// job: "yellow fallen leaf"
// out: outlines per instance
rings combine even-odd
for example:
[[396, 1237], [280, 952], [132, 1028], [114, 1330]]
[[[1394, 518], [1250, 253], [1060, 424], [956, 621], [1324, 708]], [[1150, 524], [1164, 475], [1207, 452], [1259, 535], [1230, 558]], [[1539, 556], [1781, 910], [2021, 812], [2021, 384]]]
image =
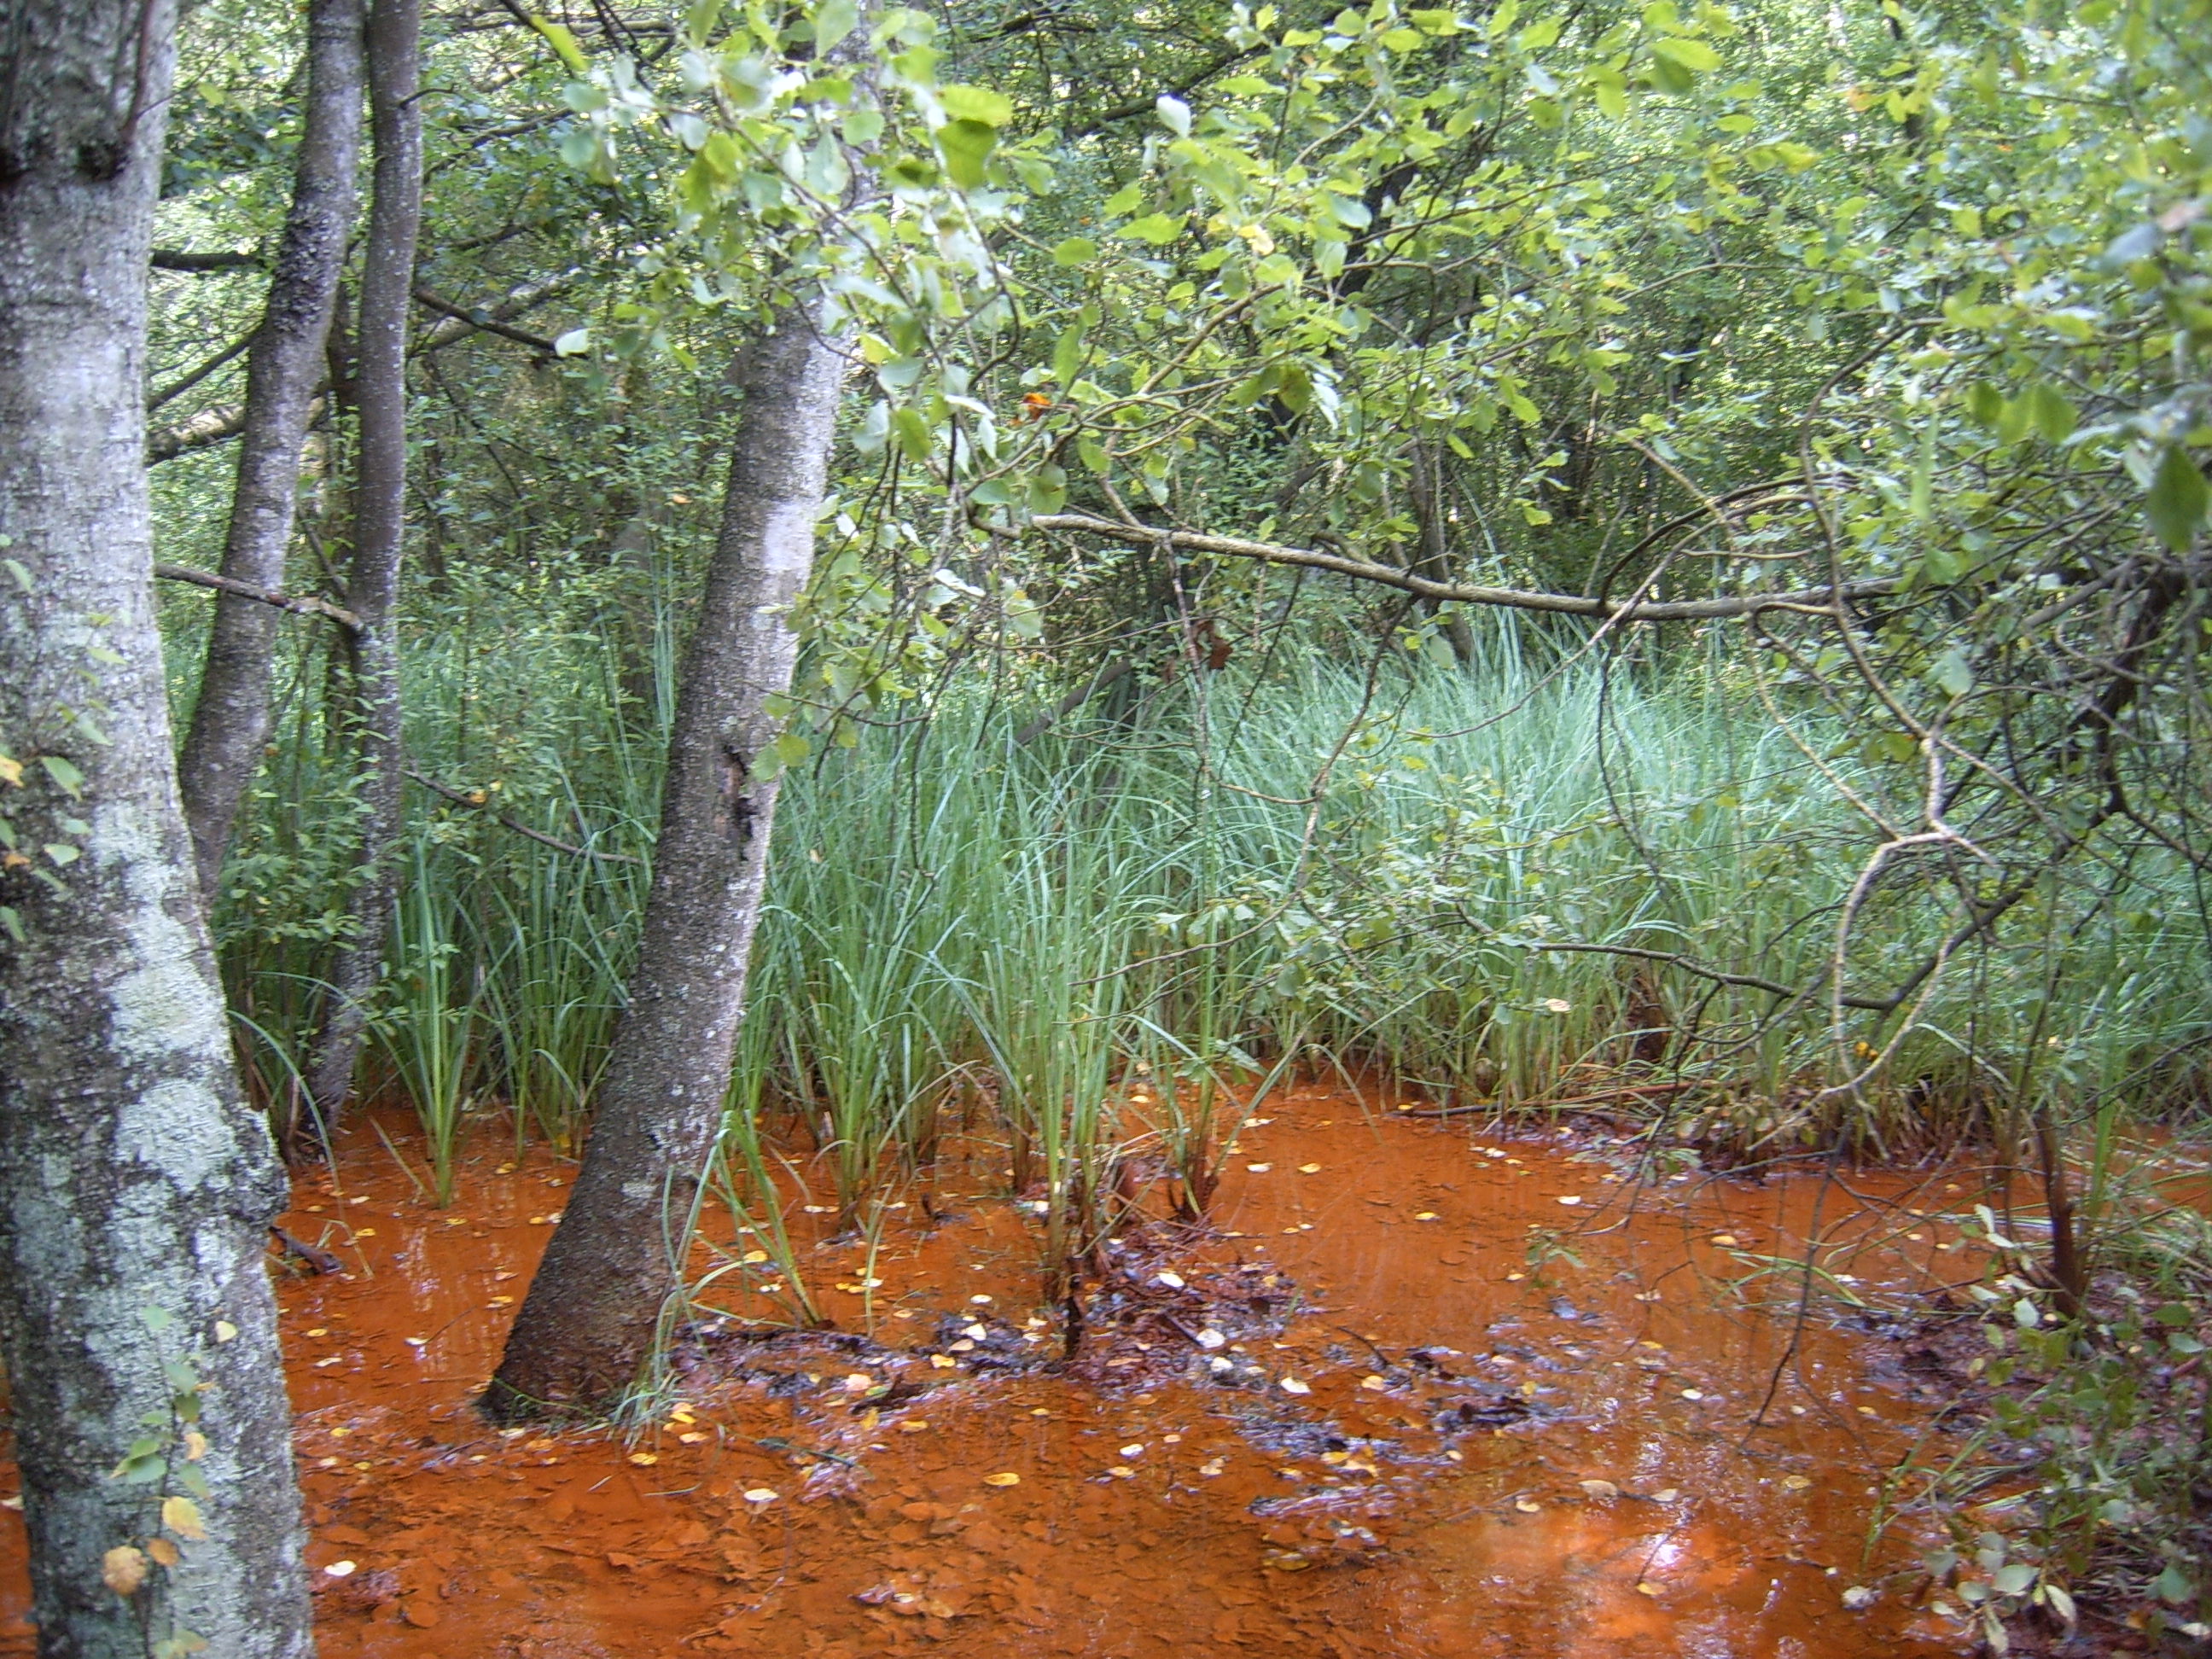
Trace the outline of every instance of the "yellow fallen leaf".
[[1560, 1195], [1556, 1200], [1560, 1206], [1579, 1206], [1583, 1200], [1579, 1195]]
[[1265, 1173], [1269, 1171], [1273, 1165], [1269, 1163], [1254, 1163], [1246, 1164], [1247, 1171], [1254, 1173]]
[[1310, 1385], [1294, 1376], [1286, 1376], [1281, 1379], [1280, 1386], [1285, 1392], [1295, 1395], [1310, 1395], [1311, 1389]]
[[931, 1365], [937, 1369], [951, 1369], [956, 1367], [957, 1362], [947, 1355], [932, 1353], [929, 1357]]
[[708, 1440], [711, 1437], [705, 1432], [695, 1431], [680, 1433], [678, 1437], [681, 1444], [696, 1444]]
[[161, 1501], [161, 1514], [162, 1525], [180, 1537], [194, 1541], [204, 1540], [206, 1534], [200, 1513], [196, 1504], [191, 1498], [179, 1495], [173, 1495]]
[[657, 1454], [642, 1451], [629, 1454], [628, 1462], [640, 1467], [648, 1467], [657, 1464], [659, 1459]]
[[1108, 1477], [1123, 1480], [1133, 1479], [1136, 1473], [1134, 1469], [1126, 1465], [1115, 1465], [1107, 1468], [1104, 1473]]
[[1660, 1587], [1647, 1580], [1639, 1580], [1636, 1587], [1638, 1593], [1647, 1596], [1656, 1597], [1662, 1593]]
[[1437, 1220], [1439, 1217], [1436, 1212], [1430, 1211], [1422, 1211], [1415, 1213], [1413, 1218], [1419, 1222], [1427, 1222]]
[[1714, 1245], [1725, 1248], [1734, 1248], [1739, 1244], [1739, 1241], [1735, 1235], [1728, 1233], [1721, 1233], [1713, 1236], [1711, 1241]]
[[1686, 1400], [1694, 1401], [1702, 1400], [1704, 1396], [1703, 1392], [1698, 1389], [1692, 1388], [1680, 1390], [1680, 1397]]
[[744, 1263], [749, 1265], [757, 1265], [768, 1262], [770, 1259], [769, 1253], [762, 1249], [754, 1249], [745, 1253], [741, 1259]]
[[105, 1552], [102, 1558], [102, 1581], [110, 1589], [119, 1595], [127, 1597], [135, 1594], [143, 1584], [147, 1575], [147, 1557], [138, 1547], [126, 1545], [116, 1547]]
[[1310, 1174], [1320, 1172], [1323, 1166], [1317, 1163], [1310, 1163], [1299, 1166], [1299, 1172]]
[[902, 1421], [898, 1425], [899, 1431], [907, 1434], [916, 1434], [927, 1431], [929, 1425], [926, 1419], [908, 1419]]
[[1520, 1512], [1532, 1514], [1540, 1512], [1542, 1507], [1540, 1504], [1530, 1498], [1524, 1497], [1516, 1500], [1515, 1508]]
[[864, 1373], [853, 1373], [846, 1376], [842, 1381], [842, 1387], [847, 1392], [863, 1393], [875, 1386], [875, 1380], [871, 1375]]
[[745, 1490], [742, 1494], [744, 1500], [749, 1504], [758, 1506], [775, 1501], [779, 1495], [775, 1490], [764, 1487], [757, 1487]]
[[325, 1575], [334, 1579], [340, 1579], [351, 1576], [357, 1569], [357, 1564], [351, 1559], [341, 1559], [329, 1564], [323, 1570]]
[[1671, 1504], [1676, 1501], [1680, 1496], [1678, 1489], [1668, 1487], [1651, 1494], [1652, 1500], [1661, 1504]]
[[1001, 1472], [982, 1476], [983, 1484], [994, 1487], [1004, 1488], [1012, 1487], [1020, 1484], [1021, 1479], [1018, 1474], [1012, 1472]]
[[1611, 1480], [1603, 1479], [1590, 1479], [1581, 1481], [1579, 1485], [1585, 1494], [1594, 1499], [1608, 1500], [1618, 1498], [1620, 1494], [1620, 1487]]
[[1384, 1378], [1378, 1374], [1370, 1374], [1363, 1379], [1360, 1385], [1362, 1389], [1370, 1391], [1384, 1391], [1388, 1386]]
[[1791, 1491], [1802, 1491], [1809, 1489], [1814, 1483], [1809, 1478], [1801, 1474], [1792, 1474], [1784, 1477], [1781, 1483], [1784, 1489]]

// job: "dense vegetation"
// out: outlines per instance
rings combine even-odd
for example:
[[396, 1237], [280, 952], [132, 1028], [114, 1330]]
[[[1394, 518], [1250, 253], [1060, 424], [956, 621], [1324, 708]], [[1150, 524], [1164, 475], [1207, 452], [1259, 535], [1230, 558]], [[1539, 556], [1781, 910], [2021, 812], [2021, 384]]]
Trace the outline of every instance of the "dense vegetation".
[[[716, 539], [738, 355], [769, 319], [833, 329], [854, 358], [780, 738], [753, 767], [786, 788], [712, 1200], [758, 1217], [766, 1134], [811, 1136], [831, 1201], [856, 1223], [938, 1145], [942, 1114], [980, 1100], [1048, 1199], [1041, 1272], [1063, 1293], [1127, 1168], [1202, 1212], [1236, 1097], [1304, 1066], [1399, 1076], [1437, 1103], [1533, 1110], [1596, 1097], [1649, 1120], [1654, 1157], [1739, 1164], [1838, 1152], [1901, 1159], [1970, 1143], [2035, 1177], [2073, 1170], [1990, 1296], [1997, 1371], [2016, 1375], [1990, 1445], [2039, 1494], [1978, 1595], [1990, 1621], [2097, 1586], [2150, 1587], [2182, 1620], [2212, 1583], [2192, 1315], [2212, 1255], [2192, 1217], [2142, 1218], [2118, 1146], [2146, 1124], [2200, 1129], [2212, 1077], [2207, 453], [2212, 453], [2212, 12], [2199, 0], [1574, 7], [1014, 6], [882, 11], [702, 3], [685, 9], [596, 4], [565, 18], [440, 3], [423, 17], [424, 214], [404, 382], [406, 565], [396, 637], [409, 793], [397, 839], [383, 842], [362, 651], [328, 615], [288, 620], [273, 662], [275, 721], [210, 908], [249, 1090], [298, 1154], [327, 1126], [310, 1073], [345, 947], [380, 954], [358, 1091], [413, 1103], [441, 1194], [465, 1118], [580, 1144], [636, 962], [685, 644]], [[207, 0], [187, 15], [157, 217], [149, 402], [160, 557], [205, 571], [222, 558], [247, 356], [289, 198], [306, 100], [291, 7]], [[284, 594], [349, 602], [364, 440], [349, 377], [365, 242], [357, 231], [311, 432]], [[168, 679], [181, 728], [198, 695], [210, 595], [179, 582], [162, 592]], [[8, 833], [10, 864], [60, 879], [70, 853]], [[1145, 1117], [1116, 1085], [1137, 1072], [1183, 1079]], [[58, 745], [0, 729], [9, 784]], [[802, 1321], [814, 1311], [789, 1255], [770, 1263]], [[1931, 1489], [1961, 1504], [1984, 1464]]]

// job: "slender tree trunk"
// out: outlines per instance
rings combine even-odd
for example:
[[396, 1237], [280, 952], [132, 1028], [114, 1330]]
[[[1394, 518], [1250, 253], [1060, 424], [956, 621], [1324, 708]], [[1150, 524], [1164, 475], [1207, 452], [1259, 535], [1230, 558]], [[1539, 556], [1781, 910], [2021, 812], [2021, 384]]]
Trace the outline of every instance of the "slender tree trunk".
[[784, 618], [808, 578], [846, 360], [805, 313], [790, 313], [752, 346], [741, 373], [742, 412], [718, 544], [684, 666], [641, 951], [599, 1096], [580, 1175], [512, 1334], [485, 1409], [501, 1421], [586, 1413], [608, 1406], [635, 1379], [668, 1298], [678, 1291], [691, 1182], [708, 1158], [720, 1125], [763, 885], [778, 780], [754, 765], [780, 729], [767, 704], [789, 688], [797, 643]]
[[[325, 349], [356, 204], [363, 81], [362, 0], [311, 0], [307, 22], [308, 96], [291, 203], [264, 309], [249, 356], [245, 427], [221, 574], [270, 592], [282, 591], [309, 412], [323, 380]], [[269, 680], [279, 616], [271, 608], [232, 594], [217, 599], [198, 701], [179, 762], [180, 787], [203, 895], [211, 909], [235, 817], [270, 728]]]
[[288, 1659], [313, 1652], [287, 1406], [262, 1243], [284, 1184], [265, 1126], [242, 1102], [178, 799], [153, 595], [143, 406], [146, 273], [173, 47], [167, 0], [0, 0], [0, 541], [20, 574], [0, 587], [0, 815], [10, 830], [0, 865], [0, 1317], [30, 1541], [38, 1651], [50, 1659], [140, 1659], [189, 1631], [222, 1656]]
[[312, 1109], [326, 1131], [348, 1101], [390, 926], [394, 886], [392, 854], [401, 828], [401, 695], [396, 635], [404, 537], [406, 441], [405, 346], [422, 203], [422, 153], [419, 105], [419, 0], [372, 0], [367, 52], [375, 155], [373, 204], [362, 273], [355, 396], [359, 416], [355, 532], [346, 604], [359, 623], [349, 636], [350, 724], [357, 747], [362, 814], [356, 885], [348, 900], [349, 933], [334, 952], [322, 1023], [307, 1071]]
[[[1411, 481], [1416, 519], [1421, 538], [1421, 557], [1415, 567], [1418, 573], [1437, 582], [1454, 580], [1443, 489], [1443, 469], [1439, 459], [1417, 440], [1410, 450], [1412, 466]], [[1474, 647], [1472, 629], [1465, 617], [1456, 612], [1444, 619], [1444, 633], [1460, 666], [1466, 667], [1473, 661]], [[1440, 607], [1431, 601], [1424, 607], [1434, 615]]]

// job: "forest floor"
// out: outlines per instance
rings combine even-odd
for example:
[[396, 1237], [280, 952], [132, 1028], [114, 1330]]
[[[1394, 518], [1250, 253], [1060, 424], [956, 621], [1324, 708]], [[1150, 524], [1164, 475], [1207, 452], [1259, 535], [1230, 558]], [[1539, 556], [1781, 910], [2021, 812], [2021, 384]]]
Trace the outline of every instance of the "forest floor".
[[[1641, 1170], [1625, 1139], [1414, 1119], [1335, 1089], [1280, 1094], [1243, 1134], [1205, 1233], [1156, 1224], [1120, 1243], [1073, 1364], [1038, 1292], [1035, 1233], [992, 1169], [944, 1165], [929, 1202], [888, 1210], [875, 1251], [793, 1203], [799, 1255], [837, 1330], [775, 1334], [759, 1282], [729, 1292], [673, 1357], [677, 1387], [645, 1433], [496, 1431], [474, 1412], [574, 1168], [487, 1128], [465, 1149], [455, 1206], [433, 1208], [388, 1147], [414, 1155], [407, 1119], [366, 1119], [300, 1187], [287, 1228], [340, 1256], [343, 1275], [290, 1278], [280, 1287], [324, 1659], [647, 1659], [721, 1652], [843, 1659], [892, 1650], [1141, 1658], [1172, 1655], [1836, 1659], [1964, 1654], [1972, 1644], [1928, 1601], [1914, 1518], [1880, 1527], [1891, 1470], [1948, 1455], [1975, 1325], [1944, 1310], [1983, 1264], [1957, 1229], [1984, 1194], [1965, 1172], [1805, 1169], [1754, 1180]], [[0, 1655], [29, 1652], [21, 1518], [0, 1516]], [[1831, 1289], [1793, 1260], [1815, 1231]]]

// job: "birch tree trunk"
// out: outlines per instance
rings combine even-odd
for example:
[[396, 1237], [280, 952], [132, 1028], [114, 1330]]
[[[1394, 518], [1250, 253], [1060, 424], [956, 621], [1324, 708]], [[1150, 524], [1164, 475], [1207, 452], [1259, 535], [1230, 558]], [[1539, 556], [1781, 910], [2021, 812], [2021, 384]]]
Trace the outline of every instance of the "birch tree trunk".
[[[325, 350], [356, 204], [363, 84], [362, 0], [311, 0], [307, 21], [308, 95], [291, 202], [264, 307], [249, 355], [244, 431], [221, 574], [267, 592], [282, 590], [296, 503], [301, 453], [311, 409], [323, 380]], [[217, 598], [198, 699], [179, 762], [179, 779], [202, 893], [211, 909], [238, 807], [258, 767], [270, 725], [269, 682], [279, 614], [270, 606], [231, 593]]]
[[419, 102], [419, 0], [372, 0], [368, 34], [368, 64], [375, 155], [373, 203], [362, 274], [356, 389], [358, 428], [355, 538], [345, 604], [358, 621], [349, 636], [351, 722], [357, 749], [362, 815], [356, 886], [348, 899], [349, 933], [334, 951], [322, 1021], [307, 1067], [307, 1090], [316, 1117], [327, 1131], [349, 1099], [390, 926], [394, 888], [392, 854], [401, 827], [403, 775], [401, 764], [402, 706], [396, 631], [404, 544], [407, 428], [406, 338], [422, 208], [422, 144]]
[[10, 830], [0, 867], [0, 1316], [29, 1539], [39, 1653], [51, 1659], [141, 1659], [191, 1632], [220, 1655], [289, 1659], [313, 1652], [287, 1406], [263, 1245], [284, 1182], [265, 1125], [242, 1102], [178, 799], [152, 586], [143, 405], [146, 268], [173, 51], [167, 0], [0, 0], [0, 817]]
[[743, 404], [720, 536], [683, 670], [642, 948], [598, 1098], [580, 1174], [514, 1329], [484, 1408], [500, 1421], [587, 1413], [607, 1407], [635, 1379], [668, 1299], [679, 1290], [693, 1182], [708, 1158], [719, 1130], [763, 893], [778, 781], [755, 766], [781, 728], [766, 705], [789, 688], [798, 642], [784, 620], [808, 577], [845, 366], [844, 351], [799, 309], [755, 343], [738, 376]]

